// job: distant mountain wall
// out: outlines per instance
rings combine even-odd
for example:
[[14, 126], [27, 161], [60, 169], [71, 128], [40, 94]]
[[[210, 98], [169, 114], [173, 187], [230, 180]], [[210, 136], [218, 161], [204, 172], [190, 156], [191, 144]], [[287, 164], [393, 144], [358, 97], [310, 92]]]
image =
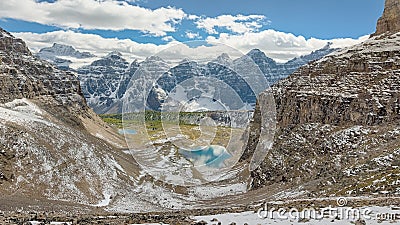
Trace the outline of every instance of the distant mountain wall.
[[[311, 61], [316, 60], [336, 50], [331, 48], [329, 43], [327, 46], [310, 54], [291, 60], [284, 64], [278, 64], [272, 59], [268, 57], [261, 51], [257, 49], [250, 51], [247, 55], [235, 60], [231, 60], [227, 54], [223, 54], [216, 59], [209, 62], [203, 65], [188, 61], [183, 61], [178, 65], [173, 67], [166, 71], [165, 76], [161, 76], [158, 82], [158, 87], [152, 90], [149, 94], [147, 104], [148, 108], [154, 110], [159, 110], [166, 95], [178, 84], [192, 78], [203, 76], [214, 78], [226, 83], [236, 91], [245, 103], [254, 107], [257, 93], [253, 93], [250, 87], [237, 71], [245, 71], [246, 64], [249, 59], [253, 61], [259, 68], [264, 75], [269, 85], [273, 84], [280, 80], [288, 76], [301, 66]], [[140, 66], [142, 62], [135, 61], [129, 64], [119, 52], [112, 52], [106, 56], [78, 69], [76, 72], [78, 73], [84, 95], [89, 105], [95, 112], [100, 114], [111, 113], [121, 113], [123, 99], [133, 75]], [[64, 70], [72, 70], [68, 67], [72, 61], [61, 58], [65, 56], [79, 58], [93, 57], [92, 54], [79, 52], [72, 47], [58, 44], [55, 44], [51, 47], [42, 49], [37, 55], [41, 58], [49, 61], [55, 64], [60, 68]], [[210, 110], [213, 110], [212, 103], [204, 106]], [[188, 96], [188, 100], [197, 100]], [[154, 59], [152, 62], [157, 63]]]

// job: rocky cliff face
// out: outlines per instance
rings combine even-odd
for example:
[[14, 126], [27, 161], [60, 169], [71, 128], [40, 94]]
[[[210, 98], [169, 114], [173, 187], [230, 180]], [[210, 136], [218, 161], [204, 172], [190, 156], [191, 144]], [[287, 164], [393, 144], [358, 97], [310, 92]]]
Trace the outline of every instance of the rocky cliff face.
[[[277, 111], [277, 128], [274, 143], [262, 165], [252, 173], [253, 179], [253, 189], [278, 183], [284, 184], [291, 188], [297, 188], [294, 194], [313, 196], [387, 194], [398, 195], [400, 191], [397, 187], [400, 177], [397, 158], [400, 150], [399, 132], [400, 127], [400, 33], [376, 36], [361, 44], [337, 52], [304, 66], [286, 79], [282, 80], [272, 87]], [[246, 152], [253, 152], [259, 140], [260, 126], [253, 125], [253, 140]], [[260, 109], [255, 111], [255, 124], [262, 122]], [[389, 1], [385, 4], [389, 7], [396, 4]], [[259, 102], [264, 102], [261, 95]]]
[[82, 67], [77, 71], [82, 85], [82, 89], [89, 106], [97, 113], [103, 114], [106, 113], [121, 113], [121, 100], [132, 77], [139, 66], [138, 62], [135, 61], [130, 64], [125, 60], [119, 52], [111, 52], [106, 56], [91, 63], [90, 65]]
[[33, 57], [23, 41], [12, 36], [7, 32], [3, 30], [0, 30], [0, 51], [1, 62], [0, 69], [2, 87], [0, 90], [0, 103], [8, 102], [18, 98], [30, 98], [42, 96], [52, 96], [59, 102], [66, 102], [72, 104], [79, 104], [84, 108], [84, 100], [81, 95], [79, 82], [75, 76], [71, 73], [67, 73], [54, 68], [50, 63], [38, 62], [38, 60]]
[[387, 32], [392, 33], [400, 32], [400, 1], [396, 0], [386, 0], [384, 12], [382, 17], [378, 20], [376, 32], [374, 35], [379, 35]]
[[101, 121], [87, 105], [80, 89], [79, 82], [75, 74], [59, 70], [49, 63], [38, 59], [31, 54], [22, 40], [14, 38], [10, 33], [0, 29], [0, 177], [0, 191], [2, 198], [12, 195], [29, 207], [31, 200], [39, 198], [67, 201], [73, 203], [96, 204], [105, 198], [109, 201], [109, 197], [124, 193], [118, 186], [132, 187], [139, 172], [138, 168], [129, 156], [121, 153], [117, 148], [123, 148], [123, 140]]

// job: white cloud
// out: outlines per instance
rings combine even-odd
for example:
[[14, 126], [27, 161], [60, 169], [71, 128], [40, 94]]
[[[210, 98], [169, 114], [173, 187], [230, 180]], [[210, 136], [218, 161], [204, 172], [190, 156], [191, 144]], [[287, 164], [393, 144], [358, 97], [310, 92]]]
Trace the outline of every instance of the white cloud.
[[150, 43], [138, 43], [128, 39], [104, 38], [95, 34], [84, 34], [71, 31], [56, 31], [40, 34], [27, 32], [21, 33], [13, 33], [13, 35], [24, 40], [33, 52], [38, 52], [41, 48], [48, 47], [55, 43], [70, 45], [81, 51], [87, 51], [99, 56], [103, 56], [112, 51], [120, 51], [127, 59], [143, 59], [149, 56], [153, 55], [167, 47], [169, 45], [157, 45]]
[[170, 41], [175, 41], [174, 37], [170, 36], [166, 36], [162, 38], [163, 41], [172, 42]]
[[223, 33], [217, 37], [209, 36], [206, 40], [211, 43], [222, 43], [235, 48], [245, 53], [246, 53], [252, 49], [257, 48], [265, 52], [270, 57], [279, 62], [284, 62], [296, 57], [307, 54], [313, 51], [321, 48], [329, 42], [333, 42], [332, 48], [341, 48], [353, 45], [361, 42], [367, 39], [369, 36], [364, 36], [357, 39], [346, 38], [340, 39], [324, 40], [313, 38], [307, 39], [302, 36], [296, 36], [290, 33], [286, 33], [273, 30], [266, 30], [256, 33], [248, 33], [235, 35]]
[[191, 20], [195, 20], [200, 19], [200, 16], [194, 15], [189, 15], [188, 14], [187, 19]]
[[241, 15], [235, 15], [237, 16], [229, 15], [223, 15], [213, 18], [200, 18], [195, 22], [198, 28], [206, 30], [209, 34], [215, 34], [219, 33], [214, 28], [225, 28], [230, 31], [241, 34], [248, 32], [253, 32], [259, 30], [264, 25], [270, 22], [266, 21], [266, 16], [260, 15], [247, 15], [249, 16]]
[[90, 52], [99, 57], [105, 56], [112, 51], [120, 51], [126, 59], [130, 61], [136, 59], [143, 60], [147, 57], [154, 55], [158, 55], [164, 59], [175, 63], [180, 61], [185, 58], [206, 62], [216, 58], [218, 56], [223, 53], [227, 53], [233, 57], [241, 57], [240, 52], [235, 49], [222, 45], [214, 46], [206, 46], [207, 42], [196, 41], [197, 47], [189, 47], [190, 41], [188, 45], [176, 41], [172, 41], [166, 44], [158, 45], [150, 43], [138, 43], [129, 39], [105, 38], [95, 34], [84, 34], [71, 31], [56, 31], [40, 34], [28, 32], [13, 33], [13, 35], [24, 40], [32, 52], [38, 52], [41, 48], [48, 47], [55, 43], [70, 45], [76, 48], [77, 50]]
[[[114, 50], [122, 53], [126, 59], [130, 60], [137, 59], [142, 60], [149, 56], [157, 54], [166, 60], [179, 61], [185, 58], [199, 60], [204, 62], [215, 58], [224, 52], [229, 54], [233, 59], [239, 57], [252, 49], [257, 48], [263, 51], [270, 57], [279, 62], [283, 62], [302, 55], [308, 54], [312, 51], [322, 48], [328, 41], [333, 43], [333, 47], [347, 47], [359, 43], [368, 38], [368, 36], [364, 36], [357, 39], [343, 39], [323, 40], [314, 38], [306, 39], [304, 37], [272, 30], [268, 30], [257, 33], [248, 33], [241, 35], [236, 35], [222, 34], [217, 38], [209, 36], [206, 42], [193, 42], [197, 47], [188, 47], [192, 42], [189, 42], [187, 46], [167, 37], [170, 42], [166, 44], [160, 45], [149, 43], [138, 43], [129, 39], [106, 38], [93, 34], [84, 34], [71, 31], [57, 31], [41, 34], [26, 32], [28, 33], [14, 33], [15, 36], [21, 38], [26, 41], [30, 49], [35, 52], [39, 51], [42, 47], [48, 47], [55, 43], [70, 45], [81, 51], [87, 51], [99, 56], [103, 56]], [[211, 46], [205, 45], [208, 43], [224, 44], [223, 45]]]
[[199, 38], [200, 36], [200, 34], [198, 32], [196, 33], [188, 31], [185, 33], [185, 34], [187, 38], [192, 39]]
[[186, 17], [186, 15], [183, 10], [169, 7], [165, 8], [164, 7], [153, 10], [140, 7], [140, 6], [129, 5], [126, 1], [106, 0], [99, 1], [93, 0], [59, 0], [53, 3], [45, 2], [38, 2], [34, 0], [2, 0], [0, 3], [0, 18], [11, 18], [40, 23], [41, 24], [53, 25], [65, 28], [100, 29], [109, 30], [122, 30], [126, 29], [137, 30], [152, 34], [158, 36], [164, 36], [168, 32], [174, 32], [176, 24]]

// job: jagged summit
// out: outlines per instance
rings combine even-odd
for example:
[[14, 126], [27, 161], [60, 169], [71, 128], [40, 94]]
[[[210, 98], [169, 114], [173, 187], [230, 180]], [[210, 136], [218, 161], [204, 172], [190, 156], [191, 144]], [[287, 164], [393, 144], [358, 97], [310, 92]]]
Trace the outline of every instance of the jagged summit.
[[259, 49], [254, 49], [250, 50], [247, 54], [248, 56], [253, 55], [266, 56], [264, 52]]
[[265, 53], [259, 49], [253, 49], [249, 51], [246, 55], [250, 57], [267, 57]]
[[161, 57], [157, 56], [149, 56], [151, 57], [147, 57], [145, 60], [145, 62], [165, 62]]
[[327, 42], [327, 44], [322, 48], [319, 50], [325, 50], [330, 49], [333, 43], [334, 42]]
[[185, 58], [178, 63], [179, 64], [192, 63], [196, 62], [188, 58]]
[[115, 102], [118, 99], [122, 96], [125, 90], [120, 90], [125, 88], [131, 77], [138, 67], [137, 61], [132, 62], [131, 64], [123, 58], [121, 53], [117, 51], [114, 51], [99, 59], [93, 62], [89, 65], [82, 67], [78, 69], [79, 78], [81, 82], [82, 89], [88, 104], [92, 108], [98, 113], [105, 113], [112, 109]]
[[222, 60], [227, 61], [231, 60], [230, 56], [226, 53], [222, 53], [221, 55], [217, 57], [217, 59], [221, 59]]
[[387, 32], [392, 33], [400, 32], [400, 1], [398, 0], [386, 0], [385, 4], [385, 8], [382, 17], [378, 20], [377, 25], [376, 32], [372, 35], [379, 35]]
[[69, 67], [75, 62], [73, 61], [80, 61], [83, 59], [90, 59], [96, 56], [88, 52], [81, 52], [75, 49], [74, 47], [67, 45], [55, 43], [50, 47], [43, 48], [35, 55], [40, 58], [50, 62], [57, 66], [59, 69], [66, 70], [73, 70]]
[[111, 57], [115, 56], [122, 57], [122, 53], [118, 51], [113, 51], [109, 53], [105, 56], [107, 57]]
[[266, 55], [264, 52], [258, 49], [254, 49], [245, 55], [251, 58], [255, 63], [261, 67], [263, 66], [276, 67], [277, 63], [271, 58], [267, 56]]
[[331, 47], [333, 43], [332, 42], [328, 42], [325, 46], [320, 49], [316, 50], [312, 52], [308, 55], [301, 56], [293, 59], [284, 64], [286, 66], [291, 67], [289, 66], [303, 65], [308, 63], [309, 62], [320, 59], [329, 54], [338, 50], [340, 49], [336, 48], [333, 48]]
[[17, 53], [21, 53], [22, 54], [31, 56], [32, 54], [29, 50], [25, 43], [21, 39], [17, 38], [16, 38], [8, 32], [1, 28], [0, 29], [0, 49], [2, 52], [2, 54], [9, 54], [13, 55]]
[[[125, 69], [127, 68], [129, 63], [125, 60], [120, 52], [116, 51], [112, 51], [105, 56], [100, 59], [95, 61], [90, 64], [90, 66], [97, 66], [104, 67], [108, 66], [119, 67]], [[89, 67], [89, 66], [85, 66], [81, 68], [80, 67], [79, 71], [82, 71], [82, 69]]]
[[227, 53], [223, 53], [211, 62], [215, 63], [220, 64], [228, 67], [233, 65], [233, 61]]
[[68, 56], [77, 58], [81, 59], [82, 58], [89, 58], [94, 57], [94, 55], [88, 52], [81, 52], [77, 50], [73, 47], [72, 46], [55, 43], [54, 42], [51, 47], [43, 48], [39, 51], [38, 56], [41, 57], [51, 57], [64, 56]]

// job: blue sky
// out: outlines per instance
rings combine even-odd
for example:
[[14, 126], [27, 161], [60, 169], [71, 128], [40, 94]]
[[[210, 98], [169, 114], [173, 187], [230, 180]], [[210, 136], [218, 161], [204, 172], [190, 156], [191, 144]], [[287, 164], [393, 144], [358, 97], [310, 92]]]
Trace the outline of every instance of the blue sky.
[[312, 37], [328, 39], [343, 37], [348, 37], [357, 38], [363, 35], [369, 34], [375, 31], [375, 25], [377, 20], [383, 12], [384, 0], [252, 0], [248, 1], [238, 0], [169, 0], [148, 0], [137, 3], [152, 9], [169, 5], [184, 9], [187, 13], [212, 17], [225, 14], [245, 14], [243, 15], [256, 14], [264, 15], [272, 22], [266, 28], [302, 35], [308, 38]]
[[[112, 49], [105, 47], [97, 51], [98, 46], [84, 46], [85, 39], [96, 36], [100, 42], [109, 43], [113, 39], [125, 54], [132, 54], [139, 57], [154, 53], [157, 47], [175, 42], [183, 42], [193, 40], [206, 40], [228, 44], [242, 51], [247, 51], [253, 48], [259, 48], [277, 60], [284, 61], [319, 48], [328, 41], [332, 41], [340, 47], [351, 45], [365, 39], [366, 35], [374, 32], [376, 21], [383, 12], [384, 0], [255, 0], [249, 1], [235, 0], [95, 0], [9, 0], [0, 2], [0, 26], [16, 35], [25, 39], [32, 50], [36, 51], [40, 48], [55, 42], [61, 42], [102, 54]], [[136, 51], [137, 46], [141, 48], [141, 52]]]

